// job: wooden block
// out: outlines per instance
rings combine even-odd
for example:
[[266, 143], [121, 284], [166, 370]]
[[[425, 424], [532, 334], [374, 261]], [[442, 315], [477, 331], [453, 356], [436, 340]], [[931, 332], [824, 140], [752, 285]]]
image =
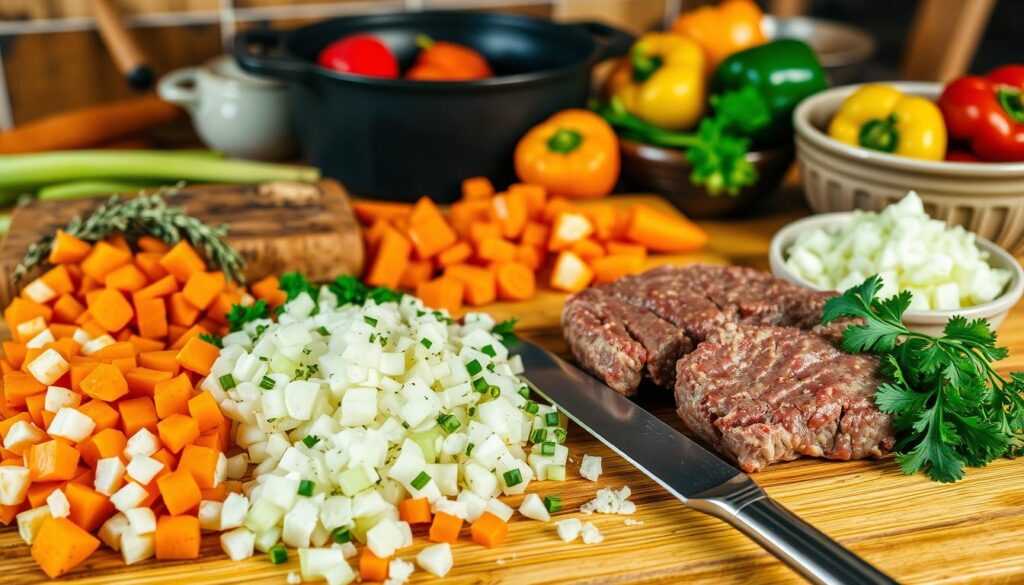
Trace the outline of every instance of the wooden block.
[[[328, 281], [340, 274], [359, 274], [363, 266], [363, 244], [347, 193], [336, 181], [326, 180], [313, 185], [286, 183], [271, 183], [260, 186], [205, 185], [186, 188], [167, 199], [169, 204], [184, 207], [188, 213], [210, 224], [226, 224], [230, 227], [227, 240], [246, 260], [245, 276], [250, 283], [270, 274], [299, 271], [314, 281]], [[11, 228], [0, 249], [0, 305], [5, 306], [40, 270], [33, 271], [16, 285], [8, 280], [30, 244], [64, 226], [74, 215], [88, 215], [107, 198], [90, 198], [70, 201], [36, 201], [17, 209], [12, 218]]]

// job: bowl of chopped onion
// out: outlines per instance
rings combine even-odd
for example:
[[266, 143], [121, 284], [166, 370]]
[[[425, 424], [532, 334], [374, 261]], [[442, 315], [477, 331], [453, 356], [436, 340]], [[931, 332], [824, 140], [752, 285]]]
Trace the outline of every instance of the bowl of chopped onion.
[[929, 217], [916, 193], [912, 193], [880, 212], [853, 211], [817, 215], [793, 222], [776, 233], [770, 245], [769, 260], [774, 276], [812, 289], [823, 291], [843, 291], [859, 284], [874, 273], [882, 277], [883, 287], [878, 296], [883, 299], [905, 290], [912, 294], [911, 304], [902, 319], [913, 330], [937, 335], [952, 316], [961, 315], [969, 319], [984, 318], [996, 329], [1024, 293], [1024, 270], [1013, 256], [1001, 247], [959, 226], [948, 227], [945, 223]]

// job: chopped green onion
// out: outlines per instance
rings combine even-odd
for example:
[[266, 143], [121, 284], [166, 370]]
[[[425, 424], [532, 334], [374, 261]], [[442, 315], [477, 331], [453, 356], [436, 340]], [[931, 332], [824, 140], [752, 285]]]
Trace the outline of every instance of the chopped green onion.
[[512, 487], [519, 484], [523, 481], [521, 473], [519, 469], [511, 469], [503, 473], [503, 478], [507, 487]]
[[496, 357], [496, 352], [492, 345], [489, 345], [482, 347], [480, 351], [486, 354], [491, 357]]
[[371, 326], [375, 326], [378, 324], [378, 320], [372, 317], [368, 316], [364, 316], [364, 322]]
[[539, 406], [535, 401], [529, 400], [523, 405], [523, 410], [531, 414], [537, 414], [539, 411]]
[[349, 529], [345, 527], [338, 527], [332, 532], [331, 539], [334, 543], [342, 544], [351, 541], [351, 535]]
[[443, 414], [438, 417], [437, 422], [446, 433], [454, 433], [461, 425], [461, 424], [457, 417], [451, 414]]
[[329, 336], [329, 332], [325, 326], [320, 326], [317, 330], [318, 333], [322, 336]]
[[314, 487], [314, 482], [310, 480], [304, 479], [300, 481], [298, 489], [298, 495], [310, 497], [313, 495]]
[[432, 341], [430, 339], [426, 338], [421, 338], [420, 342], [425, 348], [430, 349], [432, 345]]
[[556, 494], [552, 496], [545, 496], [544, 501], [545, 508], [550, 512], [553, 513], [559, 512], [562, 508], [562, 498]]
[[482, 367], [478, 360], [474, 359], [466, 364], [466, 368], [470, 375], [475, 375], [482, 371]]
[[232, 389], [236, 387], [236, 382], [231, 374], [226, 374], [219, 377], [218, 380], [223, 390], [228, 390]]
[[306, 447], [311, 448], [320, 442], [320, 438], [316, 436], [306, 435], [302, 440]]
[[259, 386], [264, 389], [269, 390], [274, 388], [277, 382], [272, 378], [265, 375], [261, 380]]
[[466, 450], [466, 456], [470, 456], [475, 446], [474, 443], [468, 443]]
[[546, 468], [546, 475], [548, 480], [555, 481], [565, 481], [566, 477], [566, 469], [564, 465], [548, 465]]
[[564, 443], [567, 437], [566, 431], [560, 428], [555, 428], [553, 432], [558, 443]]
[[476, 412], [476, 408], [475, 406], [471, 406], [468, 410], [468, 414], [470, 417], [474, 416]]
[[410, 425], [408, 423], [408, 422], [403, 421], [402, 424], [403, 428], [408, 429], [410, 428]]
[[542, 455], [547, 456], [551, 456], [555, 454], [556, 446], [556, 442], [546, 441], [541, 443], [541, 449]]
[[488, 389], [489, 395], [496, 398], [496, 397], [500, 396], [501, 392], [500, 388], [499, 387], [495, 385], [491, 385]]
[[547, 433], [546, 429], [540, 428], [535, 429], [530, 440], [534, 443], [541, 443], [545, 441], [547, 437]]
[[272, 564], [281, 564], [287, 561], [288, 557], [286, 547], [282, 544], [277, 544], [268, 550], [268, 555]]
[[410, 483], [411, 486], [416, 489], [419, 490], [423, 488], [431, 481], [431, 477], [425, 472], [420, 472]]
[[559, 426], [560, 421], [559, 416], [557, 412], [551, 412], [546, 414], [545, 415], [545, 425], [551, 427], [555, 427]]
[[476, 391], [480, 393], [484, 393], [488, 391], [489, 387], [487, 382], [484, 378], [478, 378], [473, 381], [473, 386]]
[[528, 399], [530, 395], [530, 391], [528, 387], [529, 386], [524, 385], [516, 392], [524, 398]]

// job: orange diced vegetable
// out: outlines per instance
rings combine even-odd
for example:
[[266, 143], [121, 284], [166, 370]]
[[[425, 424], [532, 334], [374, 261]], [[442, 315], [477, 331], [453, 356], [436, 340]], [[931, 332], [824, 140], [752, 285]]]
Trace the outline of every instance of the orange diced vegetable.
[[167, 275], [144, 288], [134, 293], [134, 298], [155, 298], [170, 295], [178, 291], [178, 284], [173, 275]]
[[580, 213], [564, 211], [557, 215], [552, 226], [547, 247], [551, 251], [558, 251], [566, 249], [574, 243], [588, 237], [593, 231], [593, 225], [587, 217]]
[[591, 262], [591, 267], [594, 273], [594, 283], [599, 284], [611, 282], [629, 274], [635, 274], [643, 271], [644, 257], [635, 255], [611, 255], [596, 259]]
[[536, 290], [535, 272], [530, 268], [522, 264], [513, 262], [499, 265], [496, 273], [497, 293], [499, 300], [519, 301], [531, 298]]
[[535, 246], [545, 247], [548, 242], [550, 230], [546, 224], [531, 221], [526, 224], [520, 239], [520, 243]]
[[215, 301], [217, 297], [226, 288], [226, 278], [223, 272], [208, 272], [198, 271], [191, 274], [182, 292], [186, 300], [195, 307], [205, 310]]
[[430, 524], [432, 520], [431, 507], [428, 498], [407, 498], [399, 503], [398, 507], [401, 520], [406, 522], [411, 525], [418, 524]]
[[200, 393], [188, 400], [187, 405], [189, 415], [195, 420], [201, 433], [204, 433], [225, 423], [225, 419], [213, 395], [205, 391], [200, 392]]
[[114, 512], [114, 507], [107, 496], [99, 493], [90, 487], [91, 481], [88, 486], [80, 482], [72, 482], [65, 485], [64, 494], [70, 504], [70, 514], [69, 519], [84, 530], [92, 532], [98, 529]]
[[561, 197], [554, 197], [547, 201], [541, 214], [542, 220], [547, 223], [552, 223], [558, 215], [564, 212], [572, 211], [575, 207], [569, 200]]
[[205, 270], [205, 264], [201, 258], [187, 241], [183, 240], [179, 242], [161, 258], [160, 263], [179, 283], [183, 283], [187, 282], [192, 273]]
[[287, 294], [279, 288], [279, 280], [276, 276], [270, 275], [252, 284], [250, 289], [254, 297], [265, 301], [272, 309], [284, 304], [287, 298]]
[[48, 517], [42, 522], [31, 548], [31, 554], [40, 567], [51, 579], [55, 579], [72, 570], [93, 553], [101, 545], [99, 540], [66, 518], [56, 518]]
[[442, 214], [430, 198], [426, 197], [421, 197], [414, 206], [410, 217], [409, 238], [419, 259], [429, 259], [455, 244], [457, 240], [457, 236]]
[[401, 288], [410, 289], [414, 289], [420, 283], [431, 279], [434, 271], [432, 262], [428, 260], [411, 260], [407, 265], [398, 283]]
[[462, 263], [468, 260], [472, 255], [473, 250], [469, 243], [460, 241], [441, 253], [437, 257], [437, 265], [442, 268], [453, 265]]
[[503, 237], [509, 239], [518, 238], [522, 232], [528, 219], [527, 203], [521, 193], [512, 192], [507, 194], [497, 195], [492, 200], [492, 213], [501, 226]]
[[59, 265], [40, 276], [38, 280], [44, 283], [58, 295], [68, 294], [74, 292], [75, 286], [73, 282], [67, 266]]
[[462, 306], [464, 291], [463, 283], [453, 278], [442, 276], [430, 281], [420, 283], [416, 288], [416, 294], [427, 306], [439, 309], [446, 309], [451, 313], [457, 312]]
[[590, 262], [605, 255], [605, 250], [603, 246], [597, 242], [588, 238], [575, 241], [568, 249], [586, 262]]
[[40, 482], [70, 480], [76, 475], [80, 452], [64, 439], [57, 438], [33, 445], [27, 448], [24, 454], [25, 461], [30, 473], [30, 477], [33, 482]]
[[167, 307], [170, 322], [178, 326], [188, 327], [194, 324], [199, 316], [200, 310], [187, 301], [182, 293], [175, 292], [168, 297]]
[[6, 406], [10, 408], [15, 408], [24, 406], [26, 397], [46, 392], [47, 386], [38, 382], [32, 375], [22, 372], [11, 372], [4, 375], [3, 383]]
[[136, 245], [141, 251], [152, 253], [164, 253], [170, 250], [170, 245], [165, 241], [150, 235], [141, 235], [136, 240]]
[[391, 288], [396, 287], [408, 263], [412, 247], [408, 239], [395, 229], [387, 229], [380, 244], [377, 254], [363, 281], [372, 286], [383, 286]]
[[[134, 396], [155, 396], [158, 390], [162, 384], [166, 384], [171, 380], [173, 376], [170, 372], [151, 369], [143, 367], [134, 367], [123, 374], [128, 385], [129, 393]], [[159, 403], [157, 400], [157, 407], [158, 413], [160, 412]], [[188, 384], [188, 390], [191, 391], [191, 384]], [[188, 394], [186, 391], [185, 399], [187, 402]]]
[[114, 401], [128, 393], [128, 386], [124, 376], [118, 368], [110, 364], [99, 364], [81, 381], [80, 386], [83, 393], [90, 397], [108, 402]]
[[457, 540], [458, 536], [463, 524], [463, 519], [445, 512], [440, 511], [435, 514], [430, 528], [428, 537], [431, 542], [446, 542], [454, 544]]
[[215, 346], [197, 337], [189, 338], [176, 356], [177, 362], [184, 368], [196, 373], [204, 376], [209, 374], [212, 365], [219, 355], [219, 349]]
[[171, 372], [173, 375], [177, 375], [180, 370], [180, 366], [176, 359], [177, 351], [173, 350], [157, 350], [138, 354], [139, 366], [147, 368]]
[[166, 337], [168, 327], [166, 306], [163, 298], [134, 298], [135, 316], [138, 330], [141, 336], [148, 339], [161, 339]]
[[487, 199], [494, 195], [495, 191], [491, 181], [485, 176], [467, 178], [462, 181], [462, 197], [467, 200], [480, 199]]
[[629, 255], [638, 256], [644, 259], [647, 255], [647, 250], [643, 245], [614, 241], [606, 242], [607, 251], [609, 255]]
[[177, 470], [184, 470], [191, 474], [197, 485], [202, 489], [209, 489], [214, 487], [216, 483], [216, 470], [220, 452], [212, 448], [194, 445], [186, 445], [182, 451], [178, 463]]
[[118, 407], [124, 432], [129, 438], [141, 429], [145, 428], [151, 432], [156, 433], [158, 420], [153, 399], [147, 396], [134, 398], [118, 401]]
[[[118, 410], [116, 410], [106, 402], [101, 400], [90, 400], [90, 401], [78, 407], [79, 411], [87, 416], [94, 421], [95, 425], [94, 432], [98, 433], [104, 430], [116, 427], [121, 420], [121, 416]], [[125, 404], [123, 400], [117, 404], [120, 407]]]
[[104, 289], [97, 292], [87, 300], [89, 312], [96, 321], [106, 330], [112, 332], [118, 331], [125, 327], [132, 319], [134, 315], [132, 307], [121, 292], [113, 289]]
[[48, 260], [52, 264], [61, 264], [76, 263], [82, 260], [88, 255], [92, 248], [91, 244], [76, 237], [62, 230], [57, 230]]
[[132, 260], [131, 253], [111, 245], [105, 241], [100, 241], [94, 246], [86, 258], [82, 261], [81, 266], [83, 273], [98, 282], [102, 282], [107, 274]]
[[159, 517], [155, 537], [155, 555], [158, 560], [180, 560], [195, 559], [199, 557], [200, 543], [200, 525], [197, 516], [182, 515], [168, 516]]
[[480, 221], [472, 224], [469, 229], [468, 238], [474, 244], [478, 244], [485, 239], [494, 238], [500, 238], [502, 233], [501, 224], [491, 221]]
[[487, 262], [495, 262], [500, 263], [513, 261], [515, 258], [516, 249], [515, 245], [508, 241], [500, 238], [488, 237], [478, 243], [477, 256], [480, 260]]
[[188, 404], [193, 387], [187, 375], [183, 374], [172, 378], [170, 372], [158, 372], [166, 377], [161, 381], [156, 383], [153, 389], [154, 402], [158, 418], [163, 419], [175, 414], [188, 415], [189, 411]]
[[702, 229], [686, 218], [674, 216], [654, 209], [646, 205], [638, 204], [633, 207], [626, 230], [626, 238], [651, 250], [663, 252], [685, 252], [700, 249], [707, 243], [708, 236]]
[[550, 278], [550, 286], [555, 289], [567, 292], [577, 292], [587, 287], [593, 278], [593, 270], [577, 255], [570, 251], [563, 251], [558, 256]]
[[182, 469], [158, 478], [158, 487], [168, 511], [175, 515], [184, 514], [200, 503], [201, 499], [200, 490], [195, 480], [189, 471]]
[[354, 213], [361, 223], [369, 225], [378, 219], [391, 220], [408, 216], [412, 211], [413, 205], [406, 203], [401, 203], [380, 201], [362, 200], [356, 200], [352, 202]]
[[188, 444], [192, 443], [200, 434], [197, 422], [189, 416], [178, 414], [173, 414], [168, 417], [160, 421], [157, 425], [158, 433], [162, 443], [167, 449], [173, 453], [178, 453]]
[[82, 458], [89, 467], [94, 467], [99, 459], [107, 458], [121, 455], [126, 445], [127, 439], [123, 432], [114, 428], [107, 428], [95, 433], [77, 446]]
[[507, 538], [508, 524], [506, 522], [491, 512], [484, 512], [471, 526], [471, 534], [473, 542], [489, 548], [493, 548], [502, 545]]
[[80, 303], [75, 297], [69, 294], [65, 294], [58, 298], [53, 307], [53, 316], [55, 321], [66, 323], [74, 323], [75, 319], [81, 315], [85, 310], [85, 306]]
[[380, 558], [373, 554], [369, 547], [365, 547], [362, 553], [359, 562], [359, 576], [362, 581], [375, 581], [382, 582], [388, 579], [390, 558]]
[[136, 267], [143, 272], [150, 281], [156, 281], [168, 275], [167, 271], [161, 266], [159, 262], [164, 253], [152, 252], [141, 252], [135, 255], [135, 263]]
[[492, 271], [485, 268], [463, 264], [447, 267], [444, 273], [445, 276], [460, 281], [464, 286], [463, 300], [471, 306], [478, 306], [493, 302], [497, 297], [495, 276]]
[[148, 278], [142, 271], [133, 264], [129, 263], [110, 271], [103, 280], [106, 287], [115, 289], [124, 292], [135, 292], [145, 287], [148, 283]]
[[599, 241], [604, 242], [608, 240], [612, 237], [615, 230], [616, 220], [616, 209], [608, 205], [592, 205], [584, 208], [584, 212], [591, 221], [594, 227], [594, 237]]
[[508, 191], [511, 194], [521, 195], [526, 203], [528, 217], [531, 219], [539, 217], [543, 212], [547, 199], [547, 192], [545, 187], [541, 185], [518, 183], [509, 186]]
[[543, 266], [545, 258], [545, 251], [540, 247], [528, 244], [520, 244], [516, 246], [515, 261], [528, 267], [532, 270], [537, 271]]

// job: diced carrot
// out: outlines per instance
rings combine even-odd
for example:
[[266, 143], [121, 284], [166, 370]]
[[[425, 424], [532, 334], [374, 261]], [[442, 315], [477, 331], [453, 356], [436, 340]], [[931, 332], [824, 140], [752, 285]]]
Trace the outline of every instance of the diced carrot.
[[222, 502], [226, 499], [228, 492], [225, 485], [225, 482], [221, 482], [215, 488], [202, 488], [200, 490], [203, 501], [215, 501]]
[[391, 220], [403, 217], [407, 217], [411, 214], [413, 206], [407, 203], [401, 203], [380, 201], [362, 200], [356, 200], [352, 202], [353, 209], [358, 220], [362, 223], [367, 225], [372, 223], [378, 219], [384, 219]]
[[62, 230], [57, 230], [48, 259], [51, 264], [63, 264], [76, 263], [84, 259], [88, 255], [92, 248], [91, 244], [76, 237]]
[[184, 514], [201, 502], [200, 490], [195, 480], [187, 470], [181, 469], [165, 475], [157, 479], [159, 490], [168, 511], [175, 515]]
[[105, 241], [99, 241], [92, 249], [82, 262], [81, 267], [84, 274], [98, 282], [103, 282], [107, 274], [133, 260], [130, 252], [118, 248]]
[[11, 340], [6, 340], [2, 342], [2, 347], [4, 355], [8, 362], [16, 369], [20, 369], [25, 358], [27, 349], [25, 345]]
[[188, 327], [194, 324], [200, 315], [200, 310], [193, 306], [187, 301], [182, 293], [175, 292], [168, 297], [167, 310], [170, 322], [178, 326]]
[[130, 253], [132, 253], [132, 248], [123, 234], [116, 234], [107, 237], [103, 241], [120, 250]]
[[42, 417], [45, 403], [45, 394], [38, 394], [26, 397], [26, 407], [33, 421], [36, 426], [44, 429], [48, 427]]
[[187, 241], [183, 240], [178, 243], [160, 259], [160, 263], [177, 282], [185, 284], [192, 273], [205, 270], [205, 263]]
[[193, 442], [200, 434], [197, 422], [188, 415], [174, 414], [162, 420], [157, 424], [158, 433], [161, 441], [170, 452], [177, 454], [188, 444]]
[[78, 445], [82, 458], [90, 467], [94, 467], [99, 459], [107, 458], [121, 455], [126, 445], [127, 439], [123, 432], [115, 428], [106, 428], [94, 434]]
[[420, 283], [416, 289], [416, 294], [427, 306], [439, 309], [447, 309], [451, 314], [461, 309], [464, 292], [464, 287], [463, 283], [453, 278], [442, 276], [430, 281]]
[[520, 239], [520, 243], [534, 246], [545, 247], [548, 242], [550, 230], [546, 224], [531, 221], [526, 224]]
[[513, 261], [515, 257], [516, 246], [510, 242], [501, 238], [489, 237], [479, 241], [477, 248], [477, 256], [481, 261], [488, 262], [495, 262], [500, 263]]
[[128, 340], [134, 348], [137, 356], [142, 353], [160, 351], [164, 349], [165, 343], [156, 339], [151, 339], [135, 335], [131, 335]]
[[569, 251], [563, 251], [558, 256], [550, 278], [550, 286], [555, 289], [567, 292], [577, 292], [588, 286], [593, 278], [593, 270], [577, 255]]
[[362, 553], [359, 562], [359, 576], [361, 581], [376, 581], [381, 582], [386, 581], [388, 577], [391, 558], [380, 558], [373, 554], [369, 547], [365, 547]]
[[574, 243], [588, 237], [593, 231], [593, 225], [587, 217], [580, 213], [564, 211], [558, 214], [554, 220], [549, 237], [548, 246], [549, 251], [558, 251], [566, 249]]
[[187, 375], [183, 374], [173, 378], [169, 372], [163, 372], [155, 370], [146, 371], [160, 373], [163, 377], [153, 388], [153, 394], [157, 415], [161, 420], [174, 414], [189, 415], [188, 403], [193, 387]]
[[498, 266], [496, 274], [496, 281], [498, 298], [502, 300], [515, 301], [530, 299], [536, 291], [536, 279], [534, 271], [529, 267], [518, 263], [512, 262]]
[[174, 276], [169, 274], [133, 294], [134, 298], [151, 298], [164, 297], [178, 292], [178, 283]]
[[[156, 396], [157, 392], [161, 386], [171, 380], [173, 376], [170, 372], [142, 367], [136, 367], [127, 371], [124, 375], [130, 394], [134, 396]], [[160, 401], [155, 399], [158, 415], [160, 412]], [[188, 390], [191, 391], [191, 384], [188, 384]], [[187, 401], [188, 394], [186, 391], [185, 400]]]
[[480, 199], [486, 199], [492, 197], [495, 192], [493, 185], [487, 177], [480, 176], [476, 177], [471, 177], [463, 180], [461, 187], [462, 198], [467, 200]]
[[528, 218], [533, 219], [540, 217], [542, 215], [547, 199], [547, 190], [543, 185], [518, 183], [509, 186], [508, 192], [522, 195], [526, 203]]
[[454, 544], [457, 540], [458, 536], [463, 524], [463, 519], [448, 513], [439, 511], [434, 515], [432, 524], [431, 524], [428, 537], [431, 542], [446, 542]]
[[495, 196], [492, 200], [492, 212], [494, 217], [502, 227], [502, 236], [507, 239], [514, 239], [519, 237], [523, 230], [528, 219], [528, 212], [526, 200], [521, 192], [512, 192]]
[[178, 463], [177, 470], [184, 470], [190, 473], [198, 486], [202, 489], [213, 488], [216, 483], [216, 469], [220, 453], [215, 449], [207, 447], [192, 445], [186, 445], [182, 451]]
[[133, 344], [129, 341], [120, 341], [113, 344], [108, 345], [96, 351], [90, 356], [101, 361], [111, 360], [123, 358], [135, 357], [135, 349]]
[[433, 264], [430, 260], [411, 260], [407, 265], [403, 272], [398, 284], [402, 289], [414, 289], [420, 283], [431, 279], [434, 271]]
[[189, 331], [189, 327], [180, 326], [172, 323], [168, 325], [168, 334], [167, 339], [168, 343], [173, 344], [179, 339], [187, 332]]
[[407, 498], [399, 503], [398, 507], [400, 519], [412, 525], [417, 524], [429, 524], [432, 522], [431, 507], [428, 498]]
[[128, 385], [120, 370], [111, 364], [99, 364], [81, 381], [80, 386], [83, 393], [90, 397], [108, 402], [114, 401], [128, 393]]
[[128, 263], [108, 273], [105, 278], [104, 283], [106, 287], [115, 289], [124, 292], [135, 292], [145, 287], [148, 283], [148, 279], [145, 273], [143, 272], [133, 264]]
[[157, 433], [158, 429], [157, 425], [158, 421], [153, 399], [147, 396], [120, 400], [117, 405], [122, 421], [122, 425], [125, 435], [131, 437], [143, 427], [153, 433]]
[[52, 323], [48, 326], [51, 332], [57, 340], [64, 338], [71, 338], [79, 328], [76, 325], [64, 323]]
[[366, 246], [367, 258], [375, 256], [386, 230], [395, 228], [389, 220], [382, 218], [378, 218], [369, 227], [363, 230], [363, 235]]
[[73, 339], [69, 337], [63, 337], [53, 342], [45, 343], [42, 349], [53, 349], [59, 353], [67, 362], [80, 351], [81, 345]]
[[210, 272], [198, 271], [191, 274], [182, 292], [186, 300], [196, 307], [205, 310], [213, 303], [216, 298], [226, 288], [226, 279], [223, 272]]
[[176, 376], [180, 370], [180, 365], [176, 360], [177, 351], [173, 350], [164, 350], [162, 351], [154, 351], [141, 353], [138, 355], [139, 365], [146, 368], [170, 372]]
[[70, 364], [70, 383], [71, 389], [77, 392], [81, 392], [81, 381], [92, 372], [99, 363], [94, 357], [93, 361], [76, 360]]
[[52, 320], [53, 312], [48, 306], [18, 297], [15, 297], [4, 311], [4, 318], [13, 335], [15, 333], [18, 325], [37, 317], [42, 317], [45, 322], [49, 322]]
[[604, 248], [601, 244], [590, 238], [584, 238], [573, 243], [568, 249], [588, 263], [595, 259], [603, 257], [606, 253]]
[[5, 374], [3, 378], [4, 393], [6, 404], [8, 408], [17, 408], [25, 406], [25, 399], [30, 396], [40, 394], [46, 391], [47, 386], [37, 381], [34, 377], [29, 374], [20, 371]]
[[154, 252], [140, 252], [135, 257], [135, 264], [146, 276], [148, 280], [154, 282], [168, 275], [168, 271], [159, 263], [164, 253]]
[[198, 338], [202, 335], [211, 333], [210, 332], [209, 324], [204, 321], [189, 328], [178, 336], [171, 345], [171, 349], [181, 349], [190, 340], [194, 338]]
[[229, 421], [225, 421], [207, 432], [202, 433], [192, 444], [213, 448], [223, 452], [227, 451], [231, 435], [231, 426]]
[[75, 286], [73, 282], [67, 266], [59, 265], [40, 276], [39, 280], [44, 283], [58, 295], [68, 294], [74, 292]]
[[141, 251], [152, 253], [164, 253], [170, 250], [170, 245], [166, 242], [156, 237], [149, 235], [141, 235], [136, 240], [136, 245]]
[[179, 458], [165, 448], [161, 448], [155, 453], [151, 457], [163, 464], [163, 469], [158, 473], [157, 477], [161, 477], [168, 474], [177, 467], [178, 459]]
[[204, 433], [225, 423], [225, 419], [216, 401], [211, 393], [202, 391], [187, 401], [187, 405], [188, 413], [196, 422], [201, 433]]
[[24, 504], [19, 505], [0, 505], [0, 525], [9, 525], [14, 522], [18, 514], [24, 510]]
[[[113, 428], [117, 426], [121, 419], [121, 414], [106, 402], [101, 400], [92, 400], [76, 408], [95, 422], [94, 434], [104, 430]], [[124, 400], [118, 404], [119, 409], [124, 404]]]
[[28, 503], [30, 508], [36, 508], [46, 504], [47, 498], [55, 491], [64, 486], [66, 482], [60, 481], [52, 482], [36, 482], [31, 484], [28, 489], [25, 498]]
[[188, 370], [204, 376], [209, 374], [211, 366], [219, 354], [219, 349], [215, 346], [197, 337], [188, 340], [181, 349], [176, 356], [177, 362], [183, 367]]
[[524, 265], [535, 271], [539, 270], [543, 265], [546, 258], [544, 248], [527, 244], [520, 244], [516, 246], [515, 261]]
[[88, 309], [93, 318], [106, 330], [112, 332], [121, 330], [130, 322], [134, 315], [134, 311], [122, 293], [116, 290], [107, 288], [97, 292], [87, 300]]
[[167, 336], [167, 313], [164, 298], [134, 298], [136, 323], [141, 336], [148, 339], [160, 339]]
[[473, 250], [469, 243], [462, 241], [455, 244], [451, 247], [440, 253], [437, 257], [437, 265], [442, 268], [456, 264], [460, 264], [468, 260], [472, 255]]
[[[224, 326], [228, 325], [227, 316], [233, 306], [242, 302], [242, 297], [232, 292], [223, 292], [217, 297], [212, 305], [207, 310], [207, 319], [219, 325]], [[219, 329], [208, 325], [204, 325], [207, 329], [214, 330]], [[204, 324], [201, 320], [200, 324]]]
[[614, 208], [609, 205], [602, 205], [591, 205], [584, 208], [584, 212], [591, 221], [594, 227], [593, 237], [599, 241], [605, 242], [611, 239], [615, 230], [616, 220], [616, 212]]
[[559, 197], [554, 197], [547, 201], [541, 214], [541, 219], [546, 223], [550, 223], [554, 222], [557, 216], [564, 212], [568, 212], [574, 210], [575, 206], [567, 199]]
[[453, 278], [463, 284], [464, 290], [462, 297], [466, 304], [475, 307], [494, 302], [498, 295], [494, 278], [494, 273], [487, 269], [467, 264], [456, 264], [445, 269], [444, 273], [446, 277]]
[[633, 205], [625, 236], [628, 240], [641, 244], [652, 250], [662, 252], [683, 252], [701, 249], [707, 242], [708, 236], [702, 229], [685, 217], [671, 215], [642, 204]]
[[[200, 525], [197, 517], [185, 515], [179, 516], [165, 516], [159, 517], [155, 537], [155, 555], [158, 560], [178, 560], [195, 559], [199, 557], [200, 543]], [[169, 505], [167, 510], [171, 511]]]
[[103, 284], [102, 281], [99, 281], [88, 276], [84, 276], [82, 279], [76, 292], [76, 296], [81, 299], [85, 297], [90, 292], [97, 289], [102, 288]]
[[272, 308], [283, 305], [287, 298], [287, 294], [279, 288], [279, 280], [276, 276], [272, 275], [264, 278], [252, 284], [250, 288], [251, 292], [255, 298], [263, 300]]
[[47, 517], [42, 523], [31, 547], [31, 554], [40, 567], [51, 579], [55, 579], [72, 570], [92, 554], [100, 545], [101, 541], [66, 518]]
[[489, 222], [491, 210], [490, 199], [462, 200], [454, 203], [449, 207], [448, 214], [448, 221], [459, 237], [466, 238], [469, 236], [472, 226], [476, 223], [483, 222]]
[[484, 512], [471, 526], [471, 534], [473, 542], [489, 548], [493, 548], [502, 545], [507, 538], [508, 524], [496, 515], [490, 512]]
[[75, 322], [92, 338], [97, 338], [108, 333], [98, 322], [93, 319], [90, 313], [87, 311]]
[[626, 275], [639, 273], [643, 270], [644, 258], [636, 255], [609, 255], [604, 257], [593, 260], [590, 265], [594, 273], [594, 280], [595, 284], [600, 284], [612, 282]]
[[114, 507], [107, 496], [102, 495], [87, 485], [79, 482], [70, 482], [64, 488], [64, 493], [70, 504], [70, 514], [69, 519], [84, 530], [92, 532], [98, 529], [114, 512]]
[[32, 445], [26, 449], [24, 455], [26, 466], [29, 470], [31, 481], [38, 482], [70, 480], [76, 475], [80, 452], [64, 439], [56, 438], [44, 442]]
[[610, 241], [606, 243], [607, 255], [627, 255], [638, 256], [644, 259], [647, 255], [647, 250], [644, 246], [637, 244], [615, 241]]
[[388, 229], [385, 233], [380, 244], [377, 254], [364, 279], [367, 284], [373, 286], [383, 286], [391, 288], [396, 287], [408, 263], [412, 248], [410, 241], [395, 229]]
[[410, 216], [410, 226], [408, 235], [419, 259], [429, 259], [455, 244], [457, 240], [457, 236], [440, 211], [429, 197], [424, 196], [420, 198], [414, 206]]
[[485, 239], [494, 238], [500, 238], [502, 233], [501, 225], [493, 221], [484, 221], [471, 224], [468, 235], [469, 241], [476, 245]]

